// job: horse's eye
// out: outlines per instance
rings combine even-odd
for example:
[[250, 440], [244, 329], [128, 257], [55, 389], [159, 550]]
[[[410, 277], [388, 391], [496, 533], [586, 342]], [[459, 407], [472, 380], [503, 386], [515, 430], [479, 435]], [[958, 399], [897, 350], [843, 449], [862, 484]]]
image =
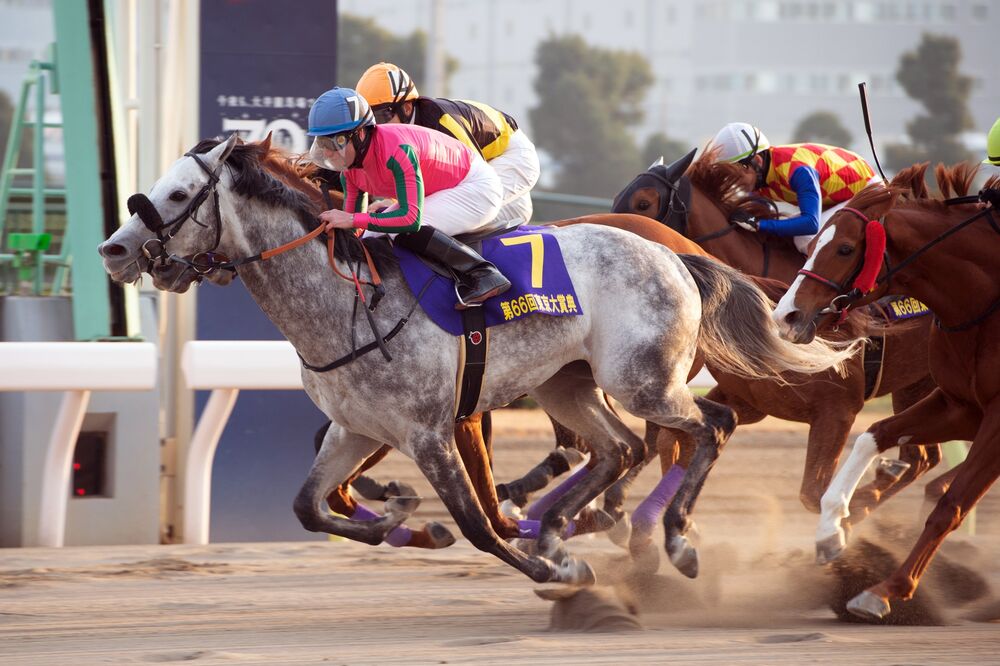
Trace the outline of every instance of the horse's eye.
[[174, 190], [169, 196], [170, 201], [179, 202], [186, 200], [188, 196], [187, 193], [181, 190]]
[[838, 249], [838, 254], [844, 256], [852, 254], [854, 250], [853, 246], [846, 244], [842, 244]]
[[637, 206], [636, 206], [638, 210], [646, 210], [650, 208], [650, 204], [648, 201], [642, 200], [637, 203]]

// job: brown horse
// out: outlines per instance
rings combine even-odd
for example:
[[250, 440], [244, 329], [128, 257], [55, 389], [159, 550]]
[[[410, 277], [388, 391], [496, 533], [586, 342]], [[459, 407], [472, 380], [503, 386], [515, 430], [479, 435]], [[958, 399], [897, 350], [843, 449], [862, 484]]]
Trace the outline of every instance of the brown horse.
[[[750, 274], [775, 278], [789, 285], [794, 280], [805, 259], [788, 238], [750, 232], [731, 224], [729, 220], [735, 210], [741, 210], [758, 217], [774, 216], [773, 204], [746, 191], [754, 177], [752, 171], [739, 165], [716, 161], [714, 151], [710, 150], [692, 162], [694, 151], [670, 167], [654, 166], [634, 179], [615, 199], [614, 212], [630, 212], [656, 216], [673, 229], [703, 244], [717, 258]], [[881, 373], [884, 389], [876, 395], [891, 393], [894, 411], [899, 412], [920, 400], [934, 389], [923, 351], [926, 347], [931, 323], [928, 316], [916, 322], [886, 329], [887, 337]], [[855, 517], [868, 514], [881, 501], [901, 490], [932, 468], [941, 460], [940, 445], [936, 444], [924, 447], [903, 447], [900, 457], [905, 465], [885, 467], [873, 483], [860, 490], [854, 500]], [[808, 461], [804, 485], [810, 478], [816, 481], [812, 488], [803, 487], [802, 500], [807, 507], [815, 511], [851, 427], [849, 422], [824, 437], [824, 427], [810, 429], [810, 452], [814, 436], [822, 440], [815, 445], [828, 451], [836, 450], [829, 470]], [[954, 475], [954, 470], [927, 484], [925, 492], [928, 499], [937, 501]], [[922, 182], [909, 178], [910, 196], [926, 195]], [[840, 407], [832, 395], [819, 401], [832, 412]], [[874, 397], [855, 395], [844, 407], [843, 415], [860, 399]], [[808, 411], [793, 420], [809, 422]], [[907, 470], [898, 477], [898, 469], [908, 466]]]
[[[849, 457], [822, 499], [822, 514], [817, 534], [817, 555], [822, 563], [840, 554], [846, 539], [840, 521], [850, 513], [847, 503], [860, 478], [879, 453], [902, 444], [923, 444], [952, 439], [972, 439], [971, 451], [947, 491], [937, 503], [908, 559], [888, 578], [852, 599], [847, 608], [861, 617], [881, 618], [889, 612], [891, 599], [909, 599], [940, 544], [958, 526], [1000, 474], [1000, 292], [1000, 266], [995, 260], [1000, 241], [1000, 214], [994, 208], [968, 203], [949, 206], [942, 200], [905, 197], [906, 187], [873, 185], [851, 199], [849, 206], [832, 217], [818, 236], [804, 270], [773, 313], [787, 339], [804, 340], [812, 337], [817, 319], [865, 304], [890, 291], [906, 294], [926, 304], [936, 314], [929, 345], [931, 373], [938, 386], [928, 397], [900, 413], [876, 423], [858, 438]], [[948, 170], [940, 165], [935, 172], [941, 193], [966, 194], [977, 168], [961, 164]], [[1000, 182], [996, 176], [986, 185], [996, 187]]]

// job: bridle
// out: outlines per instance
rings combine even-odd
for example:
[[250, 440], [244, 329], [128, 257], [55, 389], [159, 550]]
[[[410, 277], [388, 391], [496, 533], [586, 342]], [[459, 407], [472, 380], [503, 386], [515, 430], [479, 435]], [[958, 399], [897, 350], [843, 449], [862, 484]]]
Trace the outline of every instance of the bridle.
[[672, 229], [686, 236], [690, 204], [691, 186], [690, 181], [687, 177], [682, 175], [675, 181], [669, 180], [664, 174], [664, 167], [658, 166], [649, 169], [635, 177], [616, 197], [613, 202], [612, 210], [618, 210], [623, 197], [631, 193], [635, 184], [644, 176], [652, 177], [664, 186], [669, 194], [666, 198], [661, 197], [655, 219]]
[[[130, 196], [126, 203], [130, 214], [137, 215], [147, 229], [156, 234], [156, 238], [147, 240], [141, 247], [142, 254], [155, 265], [165, 266], [169, 263], [180, 263], [189, 267], [201, 277], [220, 269], [235, 271], [235, 266], [223, 257], [221, 261], [215, 251], [221, 241], [222, 223], [217, 187], [220, 181], [218, 173], [222, 164], [215, 170], [210, 169], [199, 155], [189, 151], [184, 155], [192, 158], [208, 176], [208, 181], [191, 199], [186, 207], [175, 218], [168, 222], [164, 222], [155, 206], [145, 194], [140, 193]], [[168, 252], [167, 243], [174, 238], [188, 220], [204, 228], [208, 228], [207, 224], [197, 218], [198, 211], [210, 196], [213, 200], [214, 224], [214, 242], [209, 250], [194, 255], [189, 259]], [[202, 259], [208, 263], [203, 263], [198, 259]]]
[[[174, 219], [165, 223], [154, 205], [145, 194], [139, 193], [129, 197], [127, 206], [130, 213], [138, 216], [145, 226], [157, 236], [142, 244], [142, 252], [151, 262], [164, 266], [171, 262], [181, 264], [193, 270], [198, 275], [198, 281], [220, 269], [235, 273], [238, 267], [259, 261], [264, 261], [305, 244], [321, 235], [326, 227], [321, 223], [306, 234], [290, 242], [247, 257], [231, 260], [216, 251], [221, 241], [222, 221], [217, 187], [220, 181], [218, 173], [224, 161], [213, 171], [199, 155], [190, 151], [184, 155], [192, 158], [208, 176], [208, 181]], [[378, 348], [387, 361], [393, 360], [385, 345], [405, 326], [430, 283], [425, 284], [409, 311], [385, 336], [380, 333], [372, 314], [385, 292], [381, 278], [369, 251], [359, 237], [345, 232], [349, 242], [352, 238], [360, 248], [368, 267], [371, 281], [359, 279], [360, 259], [349, 275], [341, 272], [336, 265], [335, 254], [336, 232], [327, 236], [328, 263], [337, 276], [354, 284], [356, 293], [352, 325], [352, 352], [323, 366], [309, 364], [300, 355], [300, 360], [306, 369], [316, 372], [326, 372], [342, 366]], [[197, 218], [198, 210], [210, 196], [213, 200], [215, 234], [212, 248], [195, 254], [190, 259], [168, 252], [167, 245], [189, 219], [205, 229], [209, 226]], [[354, 325], [358, 302], [362, 305], [376, 340], [360, 348], [357, 347]], [[334, 207], [327, 187], [322, 192], [328, 208]], [[374, 289], [371, 298], [366, 298], [362, 286], [369, 286]]]
[[[871, 220], [858, 209], [847, 207], [840, 209], [859, 217], [865, 224], [865, 253], [863, 258], [844, 282], [840, 283], [809, 270], [799, 270], [798, 274], [821, 283], [834, 290], [837, 294], [827, 307], [817, 313], [817, 318], [829, 314], [839, 314], [838, 324], [842, 323], [857, 304], [882, 284], [888, 292], [892, 277], [941, 242], [982, 217], [987, 217], [992, 228], [1000, 235], [1000, 226], [994, 216], [995, 210], [991, 204], [987, 207], [939, 235], [916, 250], [894, 267], [890, 266], [886, 245], [888, 236], [885, 222], [887, 213], [878, 220]], [[980, 323], [1000, 308], [1000, 299], [996, 299], [981, 315], [955, 326], [946, 326], [935, 316], [936, 325], [945, 332], [964, 331]], [[951, 198], [943, 202], [947, 205], [965, 204], [980, 201], [977, 196]]]

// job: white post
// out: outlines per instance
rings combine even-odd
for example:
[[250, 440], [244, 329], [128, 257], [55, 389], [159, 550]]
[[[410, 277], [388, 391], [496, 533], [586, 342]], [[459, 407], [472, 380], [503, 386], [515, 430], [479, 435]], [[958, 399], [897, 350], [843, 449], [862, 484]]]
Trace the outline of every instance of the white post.
[[55, 547], [63, 547], [71, 469], [71, 464], [75, 445], [90, 398], [90, 390], [65, 391], [46, 452], [43, 470], [37, 541], [28, 545]]
[[238, 396], [239, 389], [224, 388], [213, 390], [199, 421], [188, 448], [187, 460], [184, 471], [183, 543], [204, 545], [209, 542], [211, 478], [214, 456], [217, 445]]

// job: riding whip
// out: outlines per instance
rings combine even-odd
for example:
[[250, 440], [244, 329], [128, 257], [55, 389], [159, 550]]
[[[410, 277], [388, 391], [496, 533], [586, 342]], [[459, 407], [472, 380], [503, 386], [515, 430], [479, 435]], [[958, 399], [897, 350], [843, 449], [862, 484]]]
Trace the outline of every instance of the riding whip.
[[863, 117], [872, 152], [876, 165], [884, 183], [888, 184], [888, 180], [885, 175], [880, 164], [875, 148], [874, 144], [867, 99], [866, 82], [860, 82], [858, 86], [860, 97]]

